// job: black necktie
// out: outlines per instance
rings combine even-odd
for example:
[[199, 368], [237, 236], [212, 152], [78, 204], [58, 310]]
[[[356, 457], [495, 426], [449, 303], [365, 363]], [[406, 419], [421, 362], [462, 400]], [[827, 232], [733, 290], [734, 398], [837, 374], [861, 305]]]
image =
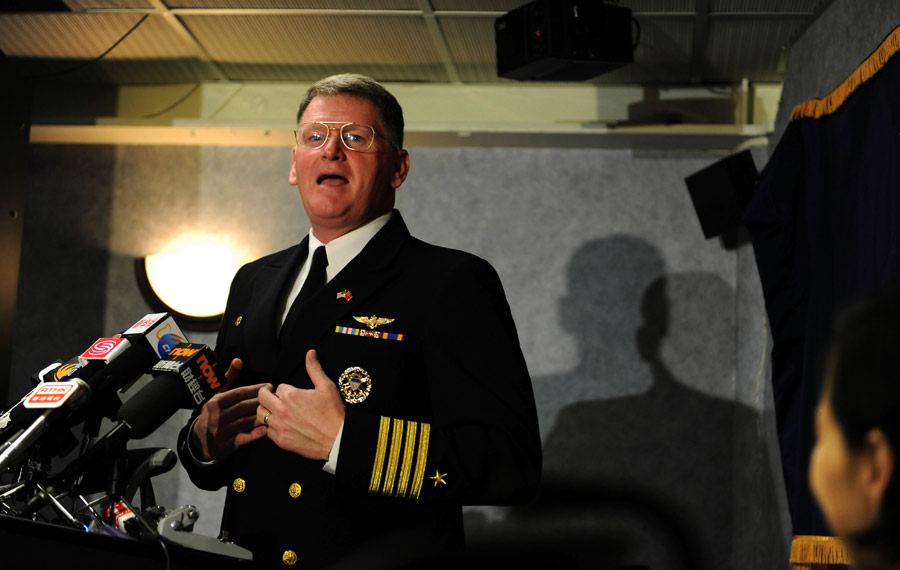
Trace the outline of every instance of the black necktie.
[[320, 245], [314, 252], [309, 272], [299, 293], [293, 303], [278, 333], [279, 343], [281, 339], [282, 333], [292, 328], [299, 319], [300, 305], [322, 287], [326, 281], [326, 268], [328, 264], [325, 247]]
[[306, 279], [299, 293], [295, 303], [302, 302], [309, 298], [325, 284], [326, 280], [326, 268], [328, 264], [325, 246], [319, 246], [314, 252], [310, 269]]

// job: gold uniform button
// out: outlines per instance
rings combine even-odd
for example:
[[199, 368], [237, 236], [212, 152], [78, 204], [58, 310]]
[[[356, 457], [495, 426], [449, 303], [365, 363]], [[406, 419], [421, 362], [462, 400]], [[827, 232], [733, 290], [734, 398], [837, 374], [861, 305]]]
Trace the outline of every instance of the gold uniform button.
[[291, 550], [288, 550], [283, 553], [282, 560], [284, 564], [290, 566], [294, 565], [297, 561], [297, 557], [296, 553]]
[[293, 498], [298, 498], [302, 491], [302, 486], [297, 483], [292, 483], [289, 488], [289, 495]]
[[242, 316], [238, 316], [235, 321], [234, 325], [237, 326], [238, 326], [241, 324], [242, 320]]
[[246, 481], [241, 478], [236, 478], [233, 482], [233, 488], [235, 492], [240, 493], [244, 491], [246, 487]]

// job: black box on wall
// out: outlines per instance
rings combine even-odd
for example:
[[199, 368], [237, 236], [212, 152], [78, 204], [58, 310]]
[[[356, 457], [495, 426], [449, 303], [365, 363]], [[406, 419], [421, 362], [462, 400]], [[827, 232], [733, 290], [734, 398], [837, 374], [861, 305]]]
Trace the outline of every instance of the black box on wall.
[[707, 239], [737, 228], [742, 225], [743, 213], [758, 182], [759, 176], [750, 151], [745, 150], [720, 160], [708, 167], [689, 176], [685, 180], [704, 235]]
[[509, 12], [495, 21], [495, 35], [498, 76], [516, 80], [582, 81], [633, 62], [632, 24], [631, 9], [613, 5], [597, 0], [537, 0]]

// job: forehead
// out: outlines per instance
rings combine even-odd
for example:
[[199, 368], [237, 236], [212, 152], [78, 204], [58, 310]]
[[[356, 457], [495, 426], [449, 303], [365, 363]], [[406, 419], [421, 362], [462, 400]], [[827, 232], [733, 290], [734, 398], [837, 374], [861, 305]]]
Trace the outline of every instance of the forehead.
[[317, 95], [310, 102], [303, 114], [301, 122], [320, 121], [354, 122], [374, 126], [380, 126], [378, 109], [375, 104], [365, 99], [344, 95]]

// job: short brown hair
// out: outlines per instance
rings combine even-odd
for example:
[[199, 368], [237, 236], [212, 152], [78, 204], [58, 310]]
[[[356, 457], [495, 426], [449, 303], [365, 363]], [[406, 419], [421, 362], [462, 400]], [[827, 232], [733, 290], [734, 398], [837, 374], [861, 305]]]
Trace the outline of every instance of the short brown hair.
[[318, 81], [309, 88], [300, 103], [296, 118], [299, 125], [305, 111], [312, 99], [319, 95], [345, 95], [365, 100], [374, 104], [378, 110], [381, 126], [385, 131], [384, 135], [399, 149], [403, 147], [404, 123], [402, 109], [394, 96], [375, 80], [365, 75], [348, 73], [329, 76]]

